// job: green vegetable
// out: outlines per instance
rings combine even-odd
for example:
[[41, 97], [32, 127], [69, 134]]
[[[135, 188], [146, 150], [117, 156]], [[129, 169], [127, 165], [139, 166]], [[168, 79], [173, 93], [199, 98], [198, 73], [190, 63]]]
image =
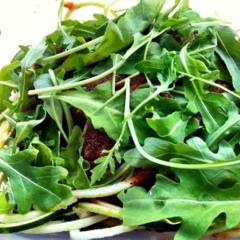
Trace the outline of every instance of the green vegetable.
[[[34, 118], [38, 118], [39, 117], [39, 119], [34, 119], [25, 121], [21, 121], [17, 122], [13, 119], [7, 116], [5, 117], [15, 126], [16, 132], [16, 136], [14, 140], [13, 147], [13, 152], [15, 152], [18, 144], [22, 141], [26, 139], [31, 133], [32, 135], [32, 129], [41, 123], [42, 123], [46, 116], [45, 112], [43, 109], [39, 108], [36, 111]], [[29, 118], [29, 116], [25, 116], [25, 118]], [[40, 117], [38, 116], [40, 115]]]
[[67, 148], [62, 151], [61, 155], [63, 162], [58, 164], [66, 168], [69, 172], [67, 179], [68, 183], [76, 188], [88, 188], [90, 184], [84, 168], [83, 167], [83, 161], [80, 156], [79, 153], [81, 150], [83, 142], [82, 133], [81, 129], [77, 126], [75, 126], [72, 131]]
[[83, 89], [74, 91], [64, 92], [55, 97], [59, 100], [68, 103], [73, 106], [82, 110], [88, 118], [90, 118], [95, 128], [103, 128], [110, 137], [116, 140], [120, 134], [121, 130], [121, 123], [123, 120], [123, 114], [124, 100], [121, 96], [115, 100], [114, 100], [100, 111], [97, 112], [98, 109], [102, 108], [104, 104], [111, 96], [111, 83], [106, 83], [101, 85], [100, 85], [95, 89], [90, 92], [88, 91], [84, 91]]
[[[238, 184], [231, 188], [227, 189], [222, 189], [212, 184], [198, 171], [189, 171], [175, 170], [176, 175], [180, 182], [176, 182], [162, 175], [158, 175], [156, 184], [153, 187], [148, 193], [142, 188], [136, 187], [129, 190], [126, 194], [122, 193], [119, 197], [123, 203], [123, 223], [128, 226], [135, 226], [145, 224], [145, 223], [156, 222], [166, 219], [179, 219], [181, 222], [181, 226], [174, 238], [178, 240], [191, 239], [198, 239], [206, 233], [208, 229], [218, 217], [222, 219], [225, 228], [235, 228], [239, 223], [239, 186]], [[221, 216], [222, 213], [226, 216]]]
[[14, 199], [18, 207], [18, 211], [21, 213], [25, 213], [29, 211], [34, 203], [40, 210], [45, 211], [50, 211], [57, 208], [65, 207], [71, 197], [71, 192], [69, 188], [57, 182], [63, 179], [67, 176], [67, 172], [64, 168], [48, 166], [44, 167], [34, 167], [30, 165], [37, 155], [37, 151], [29, 149], [18, 153], [14, 155], [10, 155], [5, 153], [1, 149], [0, 156], [0, 169], [9, 179], [13, 193]]
[[[162, 139], [152, 138], [147, 138], [143, 147], [146, 152], [155, 157], [169, 161], [176, 158], [180, 158], [194, 162], [198, 161], [199, 162], [210, 162], [213, 160], [235, 160], [236, 155], [232, 154], [232, 155], [227, 154], [226, 148], [225, 144], [220, 145], [217, 153], [210, 151], [206, 143], [201, 139], [197, 137], [188, 140], [186, 144], [184, 143], [174, 143]], [[131, 165], [139, 168], [151, 166], [157, 166], [148, 161], [139, 153], [137, 149], [132, 149], [124, 153], [124, 159]], [[232, 146], [227, 146], [227, 148], [233, 152]]]
[[35, 163], [38, 167], [39, 166], [53, 165], [53, 158], [51, 149], [45, 144], [44, 143], [40, 141], [39, 137], [36, 136], [31, 142], [30, 144], [30, 148], [36, 149], [38, 152], [37, 158], [36, 158]]
[[8, 190], [4, 189], [1, 191], [0, 198], [0, 214], [7, 214], [13, 209], [14, 205], [9, 203], [7, 196], [7, 191]]
[[153, 118], [149, 119], [147, 119], [148, 125], [156, 131], [159, 136], [165, 138], [174, 142], [183, 142], [186, 136], [186, 133], [185, 133], [188, 121], [188, 119], [187, 118], [183, 116], [181, 112], [175, 112], [165, 117], [160, 117], [156, 114], [153, 115]]
[[14, 73], [14, 70], [19, 67], [20, 63], [17, 61], [15, 61], [3, 67], [0, 72], [0, 107], [0, 111], [3, 111], [6, 107], [6, 102], [9, 102], [9, 99], [11, 91], [11, 87], [8, 86], [3, 83], [5, 83], [11, 81], [14, 83], [17, 78], [17, 74]]
[[[116, 217], [123, 221], [124, 226], [113, 226], [113, 235], [124, 228], [131, 230], [147, 227], [157, 231], [177, 230], [175, 240], [189, 239], [196, 240], [208, 235], [240, 227], [239, 209], [240, 157], [240, 93], [240, 41], [236, 32], [218, 19], [202, 17], [190, 8], [188, 0], [175, 0], [173, 4], [166, 0], [141, 0], [131, 8], [119, 11], [114, 9], [115, 0], [104, 9], [104, 13], [113, 13], [114, 19], [109, 19], [103, 14], [95, 14], [91, 20], [81, 22], [69, 19], [62, 21], [64, 6], [69, 9], [67, 16], [83, 6], [95, 5], [101, 8], [105, 6], [94, 1], [77, 4], [61, 0], [57, 29], [34, 46], [22, 46], [12, 62], [0, 70], [0, 147], [0, 201], [0, 232], [26, 231], [30, 233], [45, 233], [77, 230], [78, 226], [90, 226], [109, 217]], [[108, 203], [108, 199], [114, 203], [118, 192], [123, 208]], [[90, 230], [83, 234], [97, 239], [99, 230]], [[71, 232], [75, 236], [80, 238], [81, 233]], [[81, 202], [80, 198], [85, 198], [86, 202]], [[97, 215], [88, 218], [93, 212]]]

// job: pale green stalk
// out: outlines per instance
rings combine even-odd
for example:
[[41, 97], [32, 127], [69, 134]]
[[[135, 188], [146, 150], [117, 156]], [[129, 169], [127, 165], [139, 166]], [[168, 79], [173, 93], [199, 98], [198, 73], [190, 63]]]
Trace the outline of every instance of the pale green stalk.
[[76, 240], [81, 240], [86, 239], [84, 240], [90, 239], [96, 239], [110, 237], [125, 233], [136, 230], [137, 229], [141, 229], [141, 227], [128, 227], [123, 225], [119, 225], [119, 226], [110, 227], [108, 228], [100, 229], [85, 231], [78, 231], [80, 230], [71, 231], [70, 234], [71, 239]]
[[30, 229], [31, 230], [24, 231], [24, 233], [35, 234], [45, 234], [63, 232], [70, 231], [72, 230], [84, 228], [95, 224], [104, 220], [108, 218], [105, 216], [97, 215], [95, 216], [89, 217], [73, 221], [63, 222], [49, 223], [45, 225], [42, 225], [42, 226]]
[[203, 82], [207, 84], [218, 88], [221, 89], [226, 92], [239, 99], [240, 99], [240, 95], [221, 85], [216, 83], [212, 80], [207, 80], [203, 78], [195, 76], [191, 74], [179, 71], [179, 73], [185, 76], [187, 76], [191, 78], [193, 80], [197, 80]]
[[100, 37], [99, 37], [91, 41], [85, 43], [81, 45], [68, 50], [58, 54], [51, 56], [43, 58], [39, 61], [44, 62], [48, 62], [60, 59], [61, 58], [66, 57], [72, 54], [80, 51], [90, 47], [93, 46], [94, 46], [99, 43], [103, 40], [103, 36], [102, 36]]
[[79, 199], [90, 198], [99, 198], [111, 196], [118, 194], [118, 193], [131, 187], [133, 185], [127, 181], [121, 181], [123, 182], [118, 182], [111, 185], [109, 185], [101, 187], [89, 189], [78, 190], [74, 190], [73, 193], [74, 196]]
[[18, 85], [8, 81], [4, 81], [0, 80], [0, 85], [1, 85], [7, 86], [13, 88], [18, 88]]
[[93, 203], [85, 202], [81, 202], [78, 206], [81, 208], [85, 210], [93, 213], [102, 215], [107, 216], [113, 218], [122, 219], [121, 208], [113, 205], [113, 207], [110, 207], [110, 205], [104, 205]]

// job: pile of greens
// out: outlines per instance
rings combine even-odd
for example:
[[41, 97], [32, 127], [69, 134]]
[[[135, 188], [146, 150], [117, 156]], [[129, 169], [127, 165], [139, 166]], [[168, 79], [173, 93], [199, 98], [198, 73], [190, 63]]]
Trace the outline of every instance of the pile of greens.
[[[195, 240], [205, 236], [240, 227], [240, 57], [240, 40], [236, 33], [221, 20], [210, 18], [203, 18], [189, 8], [188, 0], [176, 0], [174, 6], [166, 6], [170, 2], [163, 0], [141, 0], [138, 4], [111, 20], [104, 15], [96, 14], [93, 20], [82, 22], [71, 20], [61, 21], [63, 4], [59, 12], [58, 30], [45, 37], [37, 46], [23, 46], [11, 62], [0, 70], [0, 80], [0, 232], [47, 233], [69, 231], [72, 239], [88, 239], [108, 236], [143, 228], [155, 231], [176, 231], [175, 240]], [[84, 158], [84, 149], [88, 136], [86, 128], [91, 123], [93, 132], [102, 133], [113, 142], [111, 149], [103, 149], [99, 157], [93, 161]]]

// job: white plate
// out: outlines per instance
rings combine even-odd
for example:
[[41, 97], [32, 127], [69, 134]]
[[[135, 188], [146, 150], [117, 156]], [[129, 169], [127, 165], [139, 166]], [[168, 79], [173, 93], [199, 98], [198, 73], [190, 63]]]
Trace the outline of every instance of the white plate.
[[[135, 231], [137, 232], [133, 232], [120, 235], [109, 238], [104, 238], [104, 240], [153, 240], [171, 240], [173, 235], [169, 233], [158, 233], [142, 231]], [[0, 235], [0, 239], [3, 240], [70, 240], [69, 236], [66, 232], [66, 234], [62, 234], [42, 235], [34, 235], [14, 234], [6, 234]]]

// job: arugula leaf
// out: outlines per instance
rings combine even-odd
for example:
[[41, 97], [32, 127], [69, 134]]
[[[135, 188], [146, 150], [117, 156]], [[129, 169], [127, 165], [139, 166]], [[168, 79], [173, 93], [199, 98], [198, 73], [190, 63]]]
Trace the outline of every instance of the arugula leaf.
[[15, 152], [18, 144], [22, 141], [24, 140], [32, 134], [32, 132], [33, 128], [42, 123], [44, 120], [46, 116], [46, 113], [44, 109], [40, 108], [39, 107], [36, 111], [35, 116], [33, 116], [33, 119], [27, 119], [23, 121], [19, 121], [15, 122], [15, 121], [10, 119], [10, 122], [13, 123], [16, 130], [16, 136], [14, 140], [13, 147], [13, 152]]
[[180, 44], [171, 34], [165, 33], [160, 40], [159, 44], [160, 44], [161, 47], [166, 49], [170, 51], [179, 51], [181, 50], [181, 46]]
[[21, 213], [25, 213], [29, 211], [33, 205], [38, 209], [46, 212], [65, 207], [70, 203], [72, 196], [70, 188], [57, 182], [64, 179], [67, 175], [67, 171], [63, 168], [59, 167], [48, 166], [44, 167], [37, 167], [31, 166], [31, 162], [37, 157], [38, 151], [33, 149], [28, 149], [13, 155], [7, 154], [4, 150], [0, 150], [0, 169], [9, 179], [14, 198], [14, 202], [15, 201], [18, 207], [18, 211]]
[[[122, 157], [119, 151], [120, 141], [121, 141], [121, 137], [120, 136], [118, 140], [116, 143], [113, 147], [113, 148], [105, 152], [106, 155], [95, 160], [94, 162], [96, 165], [91, 171], [92, 175], [91, 176], [91, 185], [92, 185], [98, 181], [99, 181], [108, 173], [108, 169], [111, 175], [115, 175], [116, 163], [117, 162], [120, 164], [122, 160]], [[125, 126], [123, 130], [124, 132], [125, 128]]]
[[41, 141], [40, 140], [38, 136], [36, 136], [31, 142], [29, 146], [29, 150], [30, 149], [32, 148], [37, 150], [38, 152], [37, 158], [35, 160], [35, 165], [38, 166], [42, 166], [53, 165], [52, 152], [50, 148]]
[[19, 86], [20, 98], [18, 102], [18, 108], [17, 106], [18, 111], [25, 111], [29, 108], [32, 103], [31, 98], [32, 97], [28, 96], [28, 90], [32, 88], [33, 84], [34, 78], [35, 77], [33, 72], [28, 70], [22, 70], [21, 75], [19, 75]]
[[93, 14], [93, 17], [94, 19], [83, 21], [85, 22], [80, 22], [76, 20], [68, 19], [63, 21], [62, 24], [66, 30], [69, 34], [78, 37], [91, 38], [95, 38], [101, 36], [104, 32], [106, 28], [107, 24], [109, 20], [105, 15], [99, 14]]
[[101, 43], [92, 51], [88, 51], [87, 53], [77, 54], [73, 54], [68, 57], [60, 67], [67, 71], [71, 71], [77, 66], [78, 70], [93, 63], [97, 62], [108, 57], [112, 54], [118, 52], [126, 47], [131, 44], [134, 40], [134, 35], [142, 32], [150, 26], [155, 18], [159, 15], [165, 0], [141, 0], [137, 5], [132, 8], [128, 9], [123, 15], [116, 19], [116, 22], [112, 21], [109, 21]]
[[216, 25], [217, 33], [222, 43], [227, 51], [233, 58], [239, 62], [240, 60], [240, 43], [238, 34], [232, 29], [228, 26], [224, 25]]
[[68, 184], [78, 189], [84, 188], [88, 188], [90, 184], [87, 176], [85, 171], [83, 167], [83, 159], [81, 159], [80, 154], [81, 149], [83, 142], [81, 129], [77, 126], [75, 126], [72, 130], [67, 147], [62, 151], [61, 155], [60, 155], [63, 160], [60, 164], [59, 160], [57, 164], [65, 168], [69, 171], [69, 174], [66, 179]]
[[106, 173], [108, 169], [109, 168], [112, 175], [114, 174], [115, 170], [115, 160], [113, 154], [108, 154], [105, 156], [101, 157], [94, 161], [98, 165], [92, 169], [91, 172], [92, 173], [91, 178], [91, 185], [92, 185], [103, 178], [103, 177]]
[[[9, 81], [11, 80], [16, 81], [17, 77], [17, 74], [14, 72], [16, 68], [18, 68], [20, 65], [21, 64], [17, 61], [15, 61], [3, 67], [0, 71], [0, 81]], [[9, 100], [10, 95], [11, 91], [11, 87], [9, 87], [5, 85], [0, 84], [0, 112], [4, 110], [6, 107], [4, 103], [4, 102], [8, 102]]]
[[89, 176], [88, 178], [87, 171], [88, 171], [90, 167], [89, 168], [89, 163], [86, 161], [81, 157], [80, 158], [78, 161], [79, 167], [78, 171], [76, 175], [78, 174], [78, 178], [77, 180], [79, 181], [76, 181], [77, 183], [74, 182], [74, 185], [81, 189], [85, 189], [89, 188], [91, 184], [90, 183]]
[[27, 94], [28, 90], [32, 88], [34, 75], [33, 72], [28, 70], [28, 69], [32, 67], [32, 66], [38, 59], [42, 57], [47, 48], [47, 46], [44, 38], [40, 43], [34, 46], [31, 46], [26, 53], [24, 57], [21, 61], [21, 69], [22, 67], [21, 75], [19, 75], [19, 84], [20, 96], [20, 100], [18, 104], [18, 109], [21, 110], [27, 110], [25, 109], [29, 107], [30, 98]]
[[[226, 112], [222, 111], [223, 108], [227, 110], [229, 106], [229, 102], [223, 95], [211, 93], [205, 93], [203, 84], [193, 79], [184, 82], [185, 91], [185, 95], [189, 102], [187, 108], [194, 113], [200, 112], [205, 126], [207, 131], [211, 133], [217, 129], [224, 121], [227, 117]], [[181, 61], [186, 71], [194, 76], [199, 76], [202, 72], [204, 73], [208, 71], [204, 63], [201, 61], [195, 59], [190, 56], [187, 51], [187, 47], [184, 47], [181, 51], [180, 55]]]
[[[220, 145], [217, 153], [210, 150], [207, 145], [200, 137], [195, 137], [188, 140], [186, 144], [184, 143], [173, 143], [169, 141], [163, 139], [155, 138], [147, 138], [143, 147], [146, 152], [155, 157], [168, 161], [178, 158], [183, 159], [191, 163], [196, 162], [204, 162], [226, 160], [232, 160], [234, 159], [233, 155], [227, 154], [230, 152], [226, 150], [225, 145]], [[124, 160], [129, 164], [133, 166], [138, 168], [151, 167], [156, 167], [158, 166], [147, 160], [140, 154], [136, 148], [127, 151], [124, 155]]]
[[137, 33], [144, 31], [152, 22], [159, 14], [162, 8], [165, 1], [163, 0], [141, 0], [137, 5], [132, 8], [127, 10], [125, 14], [119, 18], [116, 24], [110, 21], [106, 29], [102, 43], [98, 47], [95, 52], [86, 54], [83, 58], [84, 65], [88, 65], [95, 62], [105, 58], [111, 54], [116, 52], [126, 47], [134, 41], [133, 36]]
[[[84, 60], [85, 60], [86, 64], [92, 63], [91, 62], [91, 61], [95, 61], [94, 62], [102, 59], [108, 56], [112, 53], [116, 52], [125, 46], [125, 40], [122, 34], [116, 23], [109, 21], [111, 22], [109, 22], [104, 35], [104, 38], [96, 51], [87, 55]], [[95, 58], [98, 57], [97, 59]]]
[[231, 134], [232, 132], [236, 132], [238, 131], [240, 126], [239, 122], [240, 120], [240, 116], [238, 110], [235, 105], [233, 105], [229, 107], [228, 118], [222, 126], [221, 126], [208, 136], [206, 141], [209, 147], [213, 147], [221, 141], [222, 141], [224, 137]]
[[240, 61], [237, 63], [234, 58], [230, 55], [226, 47], [221, 39], [220, 40], [220, 45], [216, 50], [216, 51], [220, 57], [224, 62], [225, 63], [228, 70], [232, 78], [232, 82], [234, 87], [236, 91], [239, 91], [240, 89]]
[[147, 122], [150, 127], [155, 130], [160, 137], [164, 138], [173, 142], [183, 142], [186, 136], [186, 129], [188, 122], [188, 118], [184, 117], [184, 115], [180, 112], [175, 112], [165, 117], [160, 117], [156, 114], [153, 115], [153, 118], [149, 118], [148, 117]]
[[230, 103], [223, 95], [214, 93], [209, 93], [205, 94], [198, 83], [194, 84], [187, 82], [189, 83], [185, 83], [185, 87], [184, 91], [185, 95], [189, 100], [189, 104], [188, 104], [187, 108], [195, 114], [199, 112], [203, 118], [203, 122], [208, 132], [211, 133], [218, 129], [225, 121], [227, 118], [227, 113], [230, 106]]
[[174, 52], [168, 52], [167, 50], [163, 49], [160, 55], [154, 55], [152, 56], [148, 59], [142, 61], [136, 65], [137, 70], [138, 70], [145, 73], [160, 73], [164, 76], [166, 76], [169, 78], [175, 78], [174, 74], [175, 74], [174, 64], [173, 64], [175, 60], [175, 56], [176, 56]]
[[[140, 143], [144, 143], [144, 140], [148, 137], [154, 137], [157, 133], [152, 126], [149, 125], [147, 121], [148, 121], [150, 113], [154, 112], [155, 113], [161, 117], [167, 117], [167, 116], [172, 114], [176, 111], [180, 111], [184, 109], [182, 107], [176, 99], [172, 99], [159, 96], [150, 101], [144, 106], [141, 108], [137, 114], [133, 116], [133, 120], [134, 124], [136, 127], [136, 132]], [[152, 92], [150, 88], [141, 88], [143, 89], [138, 89], [131, 94], [131, 108], [136, 108], [142, 102], [152, 94]]]
[[0, 214], [7, 214], [13, 209], [14, 205], [15, 204], [10, 204], [7, 198], [7, 189], [2, 189], [0, 193]]
[[[239, 211], [240, 169], [239, 165], [240, 147], [240, 119], [239, 115], [240, 97], [238, 93], [240, 86], [240, 40], [231, 28], [222, 25], [218, 19], [200, 17], [198, 13], [190, 9], [188, 0], [175, 0], [171, 7], [166, 0], [140, 0], [139, 3], [114, 19], [109, 19], [102, 14], [95, 15], [93, 20], [82, 22], [71, 20], [61, 22], [63, 6], [63, 0], [59, 12], [58, 29], [43, 39], [38, 45], [31, 47], [22, 47], [12, 62], [0, 71], [0, 121], [7, 124], [7, 134], [3, 131], [3, 143], [4, 149], [0, 149], [0, 170], [4, 175], [0, 196], [0, 212], [7, 213], [14, 208], [17, 213], [25, 213], [33, 209], [49, 212], [65, 208], [75, 200], [70, 188], [77, 189], [84, 193], [93, 192], [102, 196], [121, 187], [123, 183], [110, 184], [121, 179], [127, 178], [127, 182], [144, 186], [144, 188], [135, 187], [119, 195], [123, 203], [122, 217], [125, 225], [136, 226], [150, 223], [154, 230], [159, 230], [160, 220], [168, 223], [179, 221], [179, 230], [176, 235], [176, 240], [197, 239], [206, 234], [238, 227], [240, 222]], [[94, 166], [82, 157], [84, 124], [85, 120], [90, 121], [94, 127], [106, 133], [115, 143], [111, 149], [103, 152], [100, 158], [94, 160]], [[155, 184], [149, 192], [145, 191], [146, 185], [138, 182], [139, 178], [144, 181], [146, 168], [153, 168], [150, 179], [157, 179]], [[19, 90], [20, 98], [17, 102], [12, 103], [8, 100], [11, 89]], [[90, 90], [87, 84], [94, 84], [94, 88]], [[144, 168], [140, 175], [136, 168]], [[63, 216], [59, 216], [59, 220], [65, 220]], [[15, 128], [10, 129], [10, 122]], [[133, 178], [128, 179], [133, 171]], [[72, 205], [67, 208], [72, 212]], [[202, 169], [194, 171], [189, 168]], [[5, 136], [10, 136], [8, 142]], [[7, 193], [4, 186], [8, 186]]]
[[[183, 110], [183, 107], [180, 102], [176, 99], [168, 98], [160, 96], [158, 96], [158, 97], [150, 101], [146, 104], [144, 108], [141, 109], [142, 113], [142, 114], [146, 112], [147, 114], [151, 110], [155, 111], [158, 115], [162, 116], [166, 116], [171, 114], [175, 112], [175, 111], [179, 111]], [[149, 97], [151, 93], [151, 89], [147, 88], [140, 88], [142, 89], [138, 89], [131, 94], [131, 108], [135, 108], [144, 100], [148, 97]]]
[[44, 39], [38, 44], [30, 47], [28, 51], [24, 57], [21, 61], [21, 66], [23, 70], [30, 68], [36, 61], [42, 57], [44, 53], [47, 48], [47, 46]]
[[195, 117], [190, 117], [189, 121], [188, 122], [187, 126], [185, 130], [185, 135], [188, 136], [189, 136], [195, 133], [196, 131], [201, 129], [200, 123], [199, 122], [197, 118]]
[[[88, 118], [90, 118], [92, 123], [96, 129], [103, 128], [109, 137], [115, 140], [117, 140], [121, 133], [123, 121], [124, 100], [123, 96], [120, 96], [116, 99], [112, 101], [106, 106], [102, 110], [98, 111], [100, 109], [104, 106], [104, 104], [111, 96], [111, 83], [107, 82], [98, 86], [93, 90], [89, 92], [81, 89], [74, 91], [70, 91], [64, 92], [55, 96], [59, 100], [66, 102], [75, 107], [82, 110]], [[127, 131], [123, 138], [126, 143], [128, 134]]]
[[[49, 99], [45, 99], [44, 102], [44, 108], [51, 117], [56, 123], [61, 133], [64, 137], [67, 142], [68, 139], [63, 129], [63, 107], [60, 101], [56, 100], [53, 96]], [[34, 82], [34, 86], [36, 89], [49, 87], [53, 86], [53, 83], [51, 81], [49, 74], [41, 74]]]
[[[239, 167], [238, 165], [234, 167], [227, 167], [219, 169], [205, 170], [202, 171], [209, 181], [218, 186], [223, 186], [226, 188], [230, 186], [232, 186], [240, 180], [239, 177]], [[225, 159], [236, 159], [236, 153], [234, 152], [234, 148], [227, 142], [226, 141], [222, 141], [218, 152], [219, 158], [224, 156]], [[197, 148], [201, 149], [201, 145]], [[195, 146], [198, 144], [197, 142]]]
[[180, 182], [176, 182], [162, 175], [157, 175], [157, 181], [151, 190], [147, 193], [143, 188], [135, 187], [131, 189], [125, 194], [123, 193], [118, 196], [123, 203], [123, 209], [122, 211], [124, 224], [128, 226], [133, 226], [140, 225], [152, 222], [157, 222], [169, 218], [178, 218], [181, 222], [181, 227], [177, 232], [174, 239], [177, 240], [186, 240], [184, 239], [195, 240], [200, 239], [206, 233], [217, 217], [218, 217], [222, 214], [226, 214], [225, 226], [229, 229], [236, 227], [240, 223], [239, 210], [240, 205], [239, 196], [240, 186], [237, 184], [231, 188], [227, 189], [222, 189], [212, 184], [198, 171], [194, 171], [174, 170]]

